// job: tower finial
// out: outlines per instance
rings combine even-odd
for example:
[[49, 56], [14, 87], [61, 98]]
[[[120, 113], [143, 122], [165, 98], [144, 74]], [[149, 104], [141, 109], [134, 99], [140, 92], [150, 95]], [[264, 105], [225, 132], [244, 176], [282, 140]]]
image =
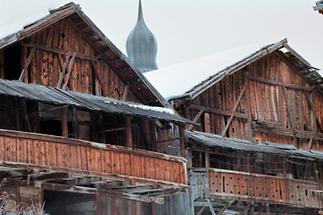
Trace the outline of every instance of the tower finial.
[[138, 16], [138, 22], [139, 20], [144, 21], [143, 15], [142, 4], [141, 0], [139, 0]]
[[128, 56], [130, 61], [139, 71], [143, 73], [149, 71], [156, 70], [157, 68], [156, 62], [157, 48], [157, 43], [156, 39], [151, 31], [150, 31], [145, 23], [143, 16], [142, 2], [143, 1], [139, 0], [138, 15], [137, 21], [136, 25], [129, 35], [126, 44], [126, 48]]

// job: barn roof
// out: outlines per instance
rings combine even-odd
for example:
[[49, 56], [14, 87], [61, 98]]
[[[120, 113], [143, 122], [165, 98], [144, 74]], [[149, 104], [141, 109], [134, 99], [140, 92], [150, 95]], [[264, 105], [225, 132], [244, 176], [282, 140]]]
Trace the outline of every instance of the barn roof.
[[225, 148], [223, 149], [242, 151], [248, 152], [267, 153], [279, 155], [284, 156], [288, 156], [309, 159], [314, 159], [323, 160], [323, 153], [318, 151], [312, 150], [307, 151], [305, 150], [297, 149], [294, 145], [280, 144], [267, 143], [263, 144], [256, 144], [249, 141], [245, 140], [230, 138], [225, 138], [218, 135], [194, 131], [186, 131], [185, 134], [186, 138], [191, 141], [194, 141], [194, 143], [205, 146], [211, 148]]
[[284, 55], [294, 63], [295, 67], [299, 69], [307, 80], [314, 85], [319, 85], [323, 83], [323, 79], [317, 71], [317, 69], [313, 68], [310, 64], [288, 45], [287, 39], [284, 40], [264, 46], [263, 44], [256, 44], [237, 48], [218, 53], [214, 55], [179, 64], [151, 72], [145, 73], [146, 78], [153, 84], [166, 99], [170, 100], [174, 100], [182, 98], [188, 98], [193, 99], [214, 84], [222, 80], [223, 78], [236, 72], [242, 68], [271, 53], [280, 49]]
[[173, 109], [168, 108], [148, 106], [140, 104], [122, 101], [107, 97], [98, 96], [72, 91], [65, 91], [58, 88], [41, 85], [29, 84], [18, 81], [0, 80], [0, 95], [12, 96], [55, 105], [68, 105], [73, 106], [79, 109], [95, 111], [100, 111], [110, 113], [114, 113], [128, 115], [132, 115], [168, 121], [183, 124], [192, 122], [183, 118], [174, 112]]
[[130, 63], [128, 57], [121, 52], [81, 10], [80, 6], [73, 3], [70, 3], [53, 10], [46, 16], [32, 23], [25, 26], [17, 32], [0, 39], [0, 50], [25, 39], [40, 31], [61, 20], [68, 17], [72, 20], [88, 40], [89, 44], [95, 49], [98, 55], [103, 58], [118, 75], [126, 84], [130, 84], [130, 88], [134, 93], [144, 104], [155, 105], [161, 105], [167, 107], [171, 107], [167, 102], [142, 74]]

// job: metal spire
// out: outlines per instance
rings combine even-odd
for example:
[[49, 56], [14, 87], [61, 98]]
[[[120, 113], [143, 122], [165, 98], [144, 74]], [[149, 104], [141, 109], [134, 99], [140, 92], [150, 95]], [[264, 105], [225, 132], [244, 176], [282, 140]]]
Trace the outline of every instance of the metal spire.
[[131, 32], [128, 37], [127, 41], [126, 46], [127, 53], [131, 63], [142, 73], [149, 71], [156, 70], [157, 68], [156, 62], [157, 48], [157, 43], [155, 38], [152, 32], [148, 28], [145, 23], [143, 15], [142, 2], [139, 0], [138, 14], [137, 21], [135, 28]]
[[138, 16], [137, 21], [140, 22], [138, 21], [143, 21], [144, 23], [143, 12], [142, 8], [142, 4], [141, 0], [139, 0]]

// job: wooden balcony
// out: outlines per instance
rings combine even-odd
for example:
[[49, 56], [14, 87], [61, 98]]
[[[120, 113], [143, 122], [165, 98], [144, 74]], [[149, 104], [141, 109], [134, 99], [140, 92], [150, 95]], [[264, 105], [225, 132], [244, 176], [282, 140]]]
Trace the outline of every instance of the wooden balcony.
[[[193, 185], [193, 198], [195, 195], [195, 199], [206, 197], [212, 199], [235, 200], [250, 202], [262, 202], [272, 204], [285, 205], [291, 207], [322, 208], [323, 206], [323, 198], [322, 191], [323, 187], [322, 183], [310, 181], [291, 179], [280, 177], [257, 174], [251, 174], [244, 172], [216, 169], [209, 169], [208, 174], [206, 170], [194, 171], [191, 177], [195, 183]], [[202, 181], [205, 183], [198, 183]]]
[[149, 182], [183, 187], [187, 185], [186, 161], [182, 158], [148, 151], [134, 149], [118, 146], [108, 145], [61, 137], [7, 130], [0, 130], [0, 162], [2, 166], [37, 169], [71, 173], [94, 176], [110, 177], [114, 177], [136, 181]]

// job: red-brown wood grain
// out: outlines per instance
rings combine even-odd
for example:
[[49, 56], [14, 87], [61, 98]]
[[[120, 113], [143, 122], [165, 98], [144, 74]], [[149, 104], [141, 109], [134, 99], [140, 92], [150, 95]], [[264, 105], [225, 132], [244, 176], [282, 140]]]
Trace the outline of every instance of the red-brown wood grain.
[[0, 162], [7, 163], [23, 167], [31, 167], [43, 169], [50, 169], [53, 171], [68, 171], [69, 173], [94, 174], [104, 176], [115, 176], [131, 178], [135, 178], [139, 180], [146, 180], [164, 183], [169, 183], [181, 185], [187, 185], [187, 177], [185, 160], [181, 158], [152, 152], [132, 149], [120, 146], [112, 146], [89, 142], [80, 140], [44, 135], [5, 130], [0, 130]]
[[238, 200], [244, 200], [269, 202], [273, 204], [281, 204], [290, 206], [320, 208], [322, 207], [322, 201], [319, 192], [320, 188], [320, 184], [317, 182], [292, 179], [256, 174], [251, 174], [243, 172], [234, 171], [217, 169], [209, 169], [209, 186], [210, 196], [219, 196], [222, 198], [234, 198]]

